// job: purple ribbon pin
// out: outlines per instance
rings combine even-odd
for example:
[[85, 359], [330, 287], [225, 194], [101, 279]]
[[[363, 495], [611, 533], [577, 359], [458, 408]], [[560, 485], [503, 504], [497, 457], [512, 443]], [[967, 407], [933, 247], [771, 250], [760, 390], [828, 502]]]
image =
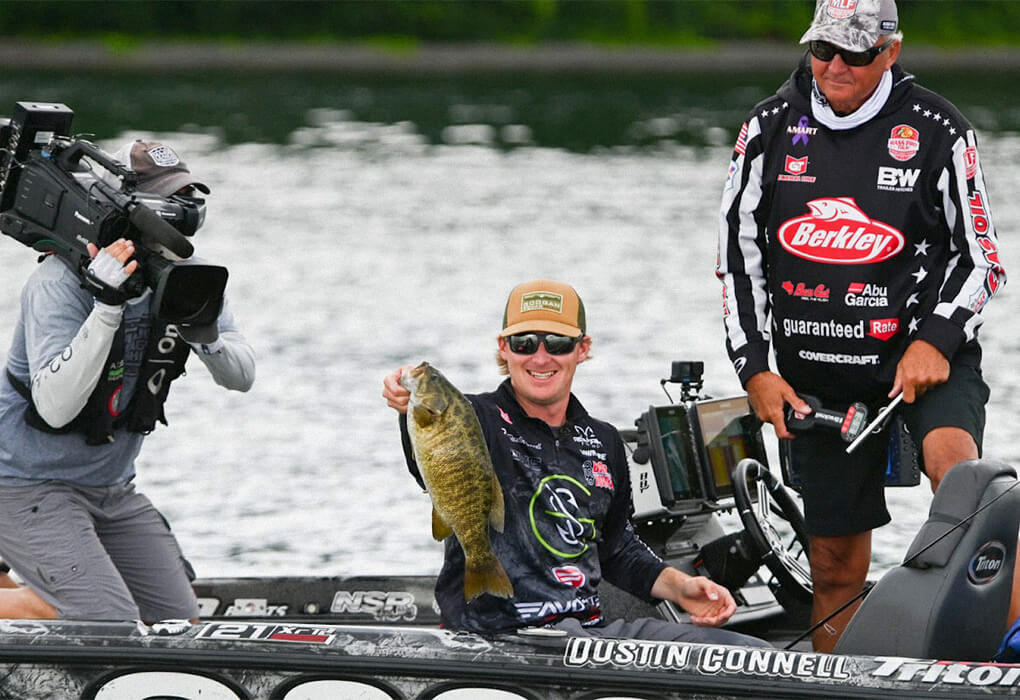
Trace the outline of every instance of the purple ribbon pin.
[[792, 142], [793, 145], [800, 143], [807, 145], [809, 140], [808, 134], [809, 118], [806, 116], [802, 116], [797, 123], [797, 132], [794, 136]]

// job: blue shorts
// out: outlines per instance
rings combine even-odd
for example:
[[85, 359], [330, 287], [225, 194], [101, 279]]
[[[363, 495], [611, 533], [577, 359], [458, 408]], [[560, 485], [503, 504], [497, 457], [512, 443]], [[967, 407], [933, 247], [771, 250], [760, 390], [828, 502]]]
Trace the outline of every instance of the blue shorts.
[[157, 621], [167, 619], [189, 619], [198, 617], [197, 599], [190, 585], [194, 575], [165, 519], [145, 496], [136, 492], [132, 483], [108, 487], [80, 487], [62, 482], [43, 482], [25, 486], [0, 486], [0, 554], [24, 582], [57, 610], [59, 617], [66, 619]]
[[[889, 426], [882, 433], [866, 438], [850, 456], [845, 452], [847, 445], [835, 430], [818, 429], [802, 432], [788, 445], [801, 483], [806, 528], [809, 535], [833, 537], [850, 535], [868, 531], [888, 523], [892, 519], [886, 507], [884, 477], [888, 459]], [[912, 404], [901, 403], [898, 410], [919, 450], [925, 435], [937, 427], [958, 427], [972, 435], [980, 453], [989, 391], [978, 368], [962, 365], [952, 365], [948, 382], [931, 388]], [[830, 405], [826, 408], [843, 409], [847, 406]]]

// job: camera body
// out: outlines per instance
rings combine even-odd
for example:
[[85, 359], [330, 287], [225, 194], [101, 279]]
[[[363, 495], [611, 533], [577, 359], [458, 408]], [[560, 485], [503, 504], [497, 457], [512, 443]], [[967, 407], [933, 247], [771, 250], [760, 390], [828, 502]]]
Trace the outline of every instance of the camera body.
[[[204, 220], [204, 202], [174, 195], [169, 197], [137, 191], [137, 174], [92, 143], [69, 135], [74, 112], [61, 103], [18, 102], [10, 119], [0, 121], [0, 231], [37, 251], [56, 254], [67, 260], [83, 279], [91, 258], [87, 247], [90, 242], [101, 249], [121, 237], [134, 241], [140, 270], [125, 281], [124, 292], [135, 297], [147, 286], [153, 290], [156, 315], [172, 323], [207, 325], [215, 322], [222, 307], [228, 270], [219, 266], [191, 263], [193, 247], [187, 237], [194, 234]], [[96, 172], [94, 164], [112, 174], [113, 184]]]

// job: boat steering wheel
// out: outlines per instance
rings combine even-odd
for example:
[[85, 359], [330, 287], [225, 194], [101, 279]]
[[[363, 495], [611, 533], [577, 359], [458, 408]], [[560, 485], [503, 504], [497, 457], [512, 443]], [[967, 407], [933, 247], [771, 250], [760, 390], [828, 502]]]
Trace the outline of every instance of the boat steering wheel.
[[[790, 552], [772, 523], [773, 510], [777, 509], [792, 527], [796, 538], [804, 552], [808, 553], [808, 540], [803, 517], [799, 508], [790, 494], [769, 470], [756, 460], [748, 458], [740, 461], [734, 470], [733, 479], [734, 496], [740, 517], [749, 541], [780, 584], [795, 598], [803, 602], [811, 603], [813, 595], [810, 571]], [[751, 487], [755, 487], [756, 499], [752, 499]]]

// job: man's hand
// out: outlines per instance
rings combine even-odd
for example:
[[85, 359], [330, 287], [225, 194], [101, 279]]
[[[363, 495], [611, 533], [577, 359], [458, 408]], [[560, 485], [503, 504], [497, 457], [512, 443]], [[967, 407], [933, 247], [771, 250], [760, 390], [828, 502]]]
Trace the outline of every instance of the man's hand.
[[218, 326], [216, 320], [213, 323], [204, 325], [186, 324], [178, 324], [177, 327], [182, 338], [189, 343], [203, 345], [212, 345], [219, 337]]
[[126, 295], [120, 291], [124, 283], [138, 268], [138, 262], [131, 259], [135, 252], [133, 241], [119, 239], [101, 250], [93, 243], [87, 243], [87, 249], [92, 259], [87, 269], [83, 285], [101, 302], [117, 307], [125, 302]]
[[933, 345], [923, 340], [915, 340], [910, 344], [897, 366], [893, 387], [889, 394], [891, 399], [902, 391], [905, 403], [912, 403], [930, 388], [948, 380], [950, 372], [949, 360]]
[[668, 567], [661, 572], [653, 585], [651, 592], [654, 597], [671, 600], [678, 604], [691, 615], [691, 621], [695, 624], [703, 626], [717, 626], [728, 620], [736, 610], [736, 604], [729, 590], [704, 576], [692, 577], [673, 567]]
[[401, 367], [387, 375], [384, 379], [384, 388], [382, 394], [383, 398], [387, 399], [387, 404], [402, 414], [407, 413], [411, 393], [398, 382], [403, 373], [413, 368], [413, 365], [406, 365]]
[[789, 384], [780, 376], [770, 371], [764, 371], [753, 375], [747, 383], [746, 388], [751, 406], [758, 418], [762, 421], [773, 424], [777, 438], [793, 440], [794, 436], [787, 428], [785, 422], [785, 407], [788, 403], [798, 412], [806, 415], [812, 412], [810, 406], [800, 398]]

